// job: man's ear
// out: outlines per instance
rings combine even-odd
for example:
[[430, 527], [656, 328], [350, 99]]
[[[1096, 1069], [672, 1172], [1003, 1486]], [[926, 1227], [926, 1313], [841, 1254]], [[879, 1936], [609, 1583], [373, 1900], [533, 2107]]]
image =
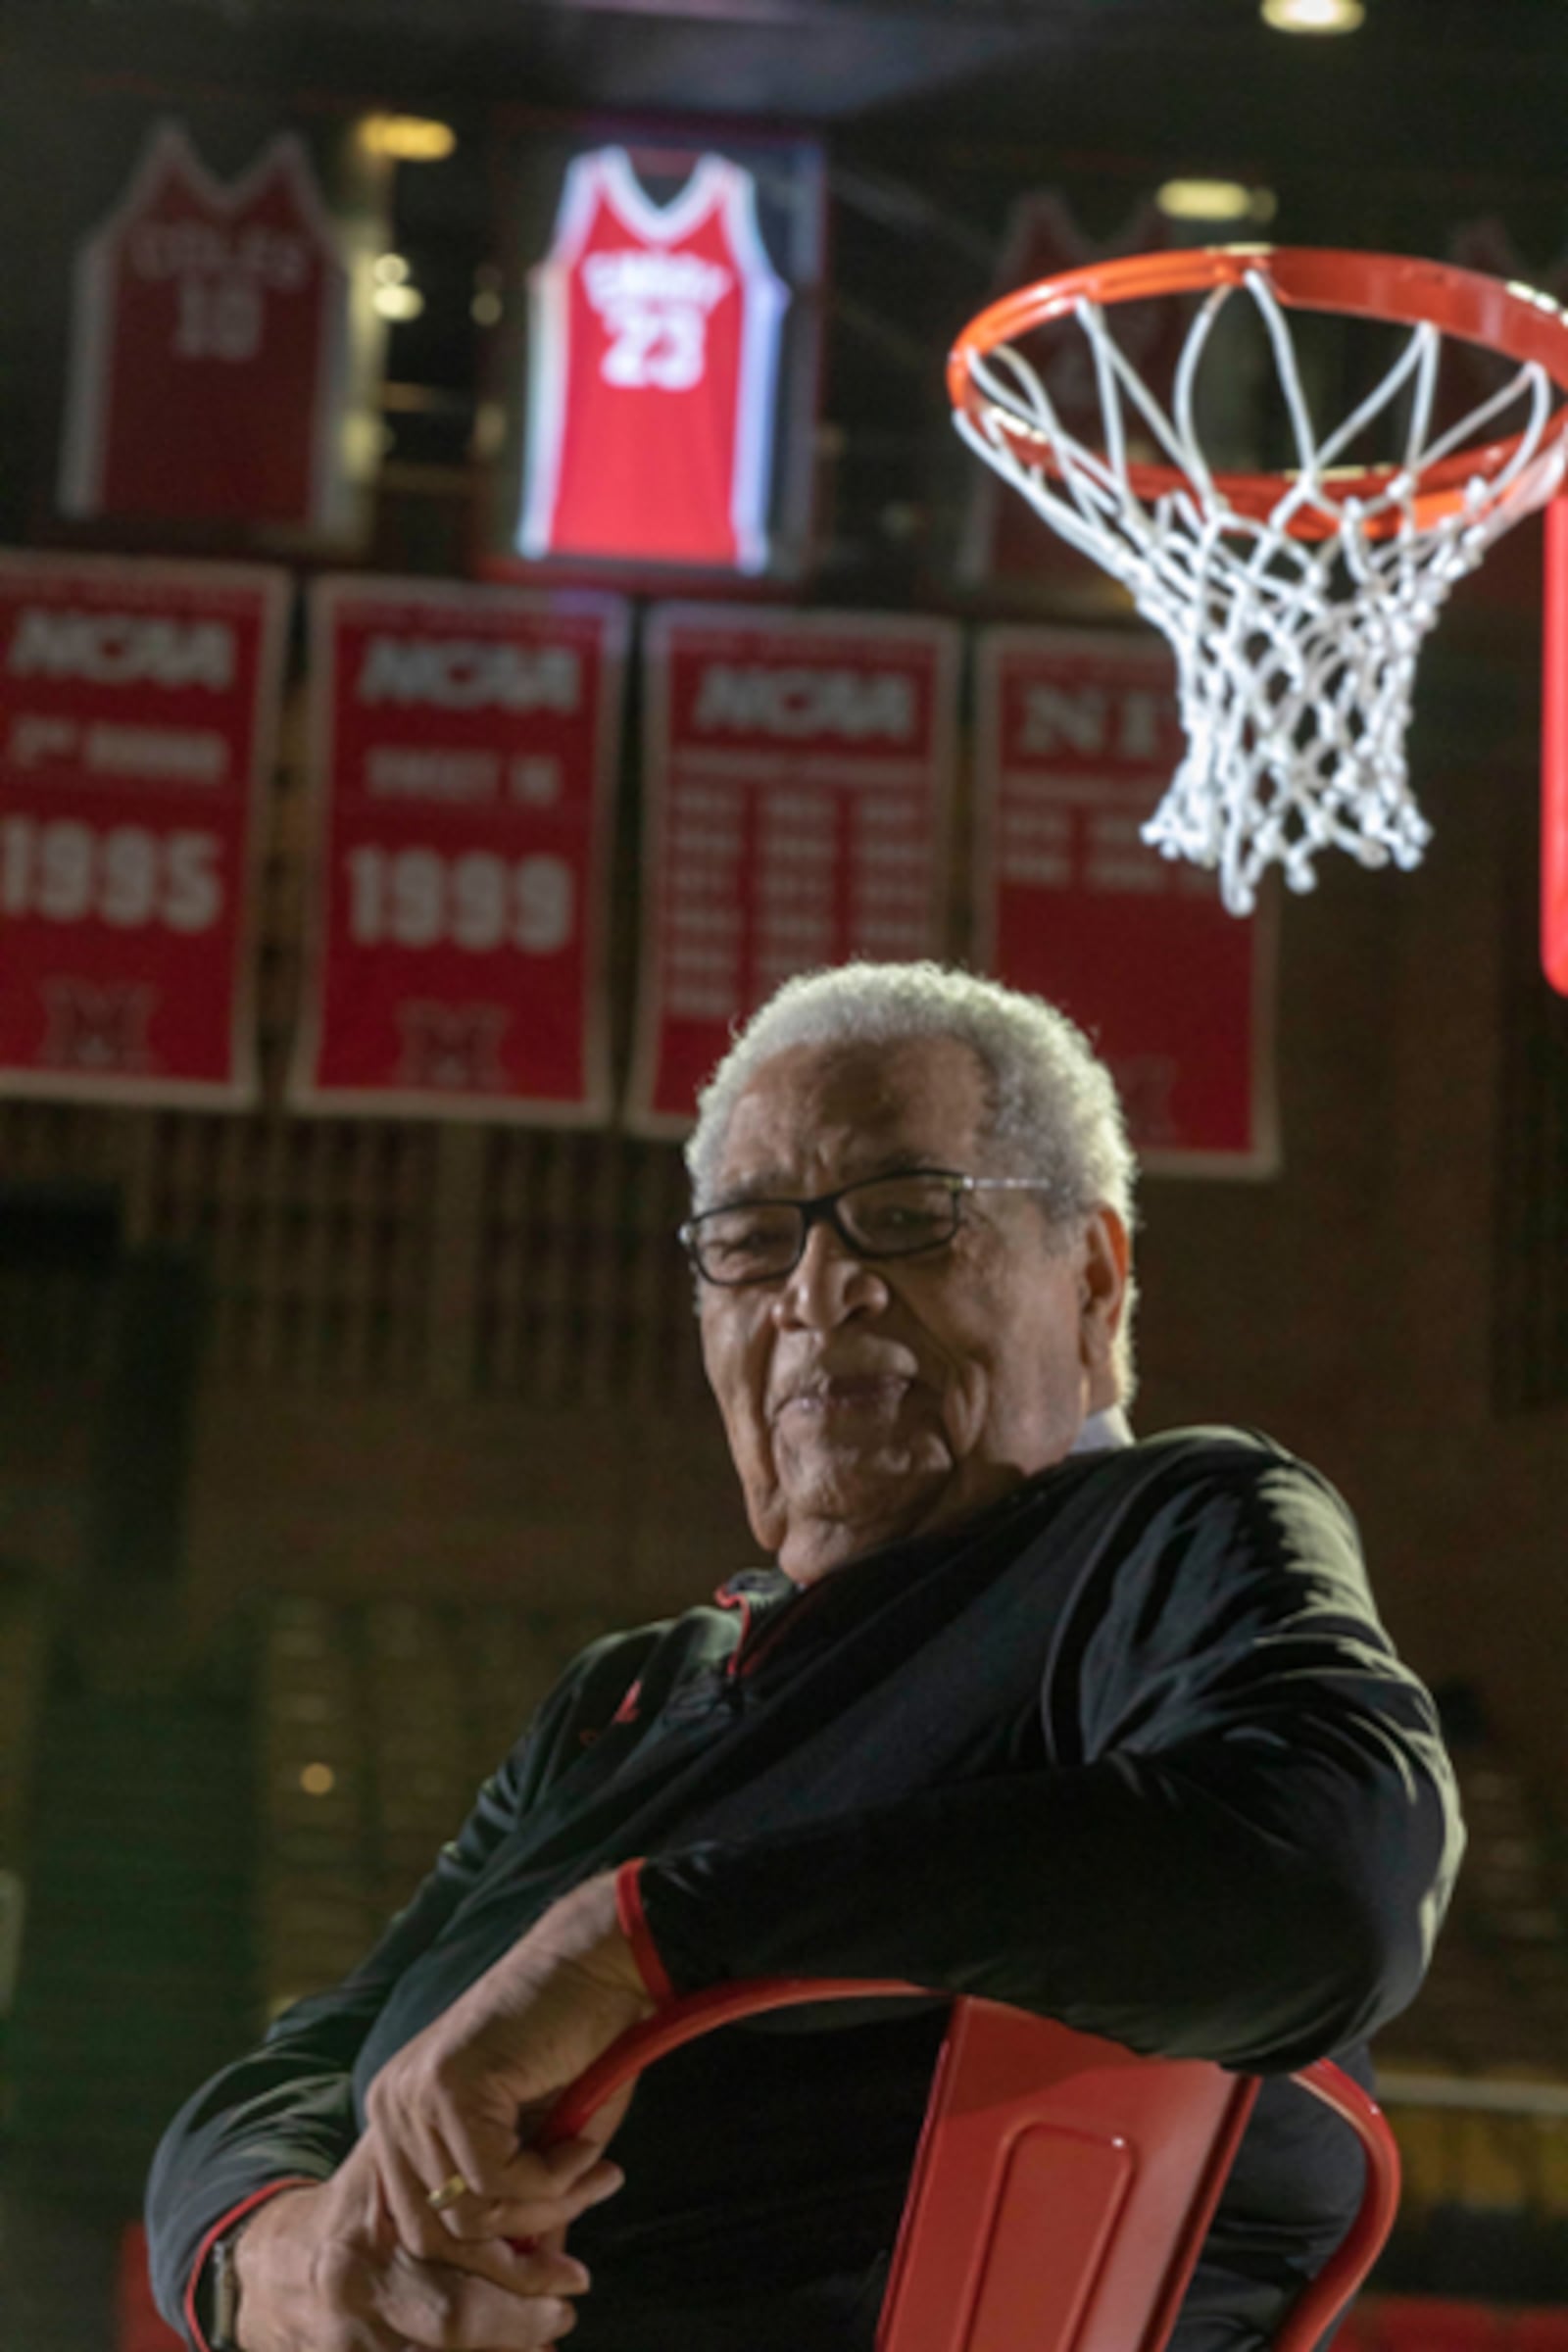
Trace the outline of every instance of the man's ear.
[[1091, 1409], [1100, 1410], [1116, 1401], [1112, 1361], [1114, 1344], [1126, 1309], [1132, 1247], [1126, 1223], [1114, 1208], [1103, 1204], [1085, 1221], [1080, 1267], [1079, 1355], [1091, 1382]]

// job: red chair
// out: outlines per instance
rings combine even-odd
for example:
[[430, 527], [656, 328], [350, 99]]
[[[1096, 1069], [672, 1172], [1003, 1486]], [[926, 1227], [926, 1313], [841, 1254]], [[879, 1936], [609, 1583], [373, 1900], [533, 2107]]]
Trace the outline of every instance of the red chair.
[[[933, 2084], [877, 2334], [877, 2352], [1157, 2352], [1170, 2332], [1258, 2086], [1208, 2062], [1142, 2058], [1115, 2044], [988, 2001], [957, 1999]], [[655, 2059], [712, 2029], [765, 2010], [834, 1999], [911, 1994], [917, 1987], [860, 1981], [777, 1979], [720, 1986], [676, 2001], [623, 2036], [563, 2095], [545, 2127], [547, 2139], [574, 2135], [604, 2101]], [[1388, 2233], [1397, 2202], [1398, 2161], [1392, 2133], [1373, 2100], [1326, 2060], [1294, 2078], [1343, 2117], [1360, 2138], [1368, 2165], [1361, 2208], [1344, 2243], [1298, 2299], [1276, 2338], [1276, 2352], [1310, 2352], [1368, 2272]]]
[[1377, 2313], [1374, 2305], [1362, 2299], [1346, 2311], [1336, 2327], [1333, 2341], [1333, 2352], [1381, 2352]]
[[1444, 2297], [1407, 2295], [1386, 2300], [1378, 2309], [1378, 2352], [1498, 2352], [1511, 2351], [1510, 2315], [1492, 2305]]
[[1568, 2308], [1531, 2308], [1508, 2314], [1503, 2340], [1506, 2352], [1568, 2352]]

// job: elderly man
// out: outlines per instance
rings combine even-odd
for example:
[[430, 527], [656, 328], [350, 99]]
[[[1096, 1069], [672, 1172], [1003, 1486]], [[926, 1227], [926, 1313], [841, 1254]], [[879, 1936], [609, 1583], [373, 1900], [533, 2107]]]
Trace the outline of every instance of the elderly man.
[[[533, 2153], [525, 2120], [664, 1991], [773, 1971], [900, 1980], [1019, 2003], [1145, 2050], [1202, 2055], [1276, 2077], [1325, 2051], [1351, 2052], [1418, 1984], [1458, 1846], [1448, 1780], [1427, 1696], [1394, 1656], [1367, 1595], [1348, 1515], [1321, 1479], [1259, 1437], [1207, 1428], [1134, 1445], [1125, 1422], [1131, 1159], [1108, 1077], [1071, 1023], [1034, 1000], [936, 966], [855, 966], [790, 983], [752, 1022], [712, 1080], [689, 1152], [696, 1209], [682, 1236], [696, 1270], [703, 1348], [758, 1542], [778, 1565], [734, 1576], [710, 1607], [596, 1644], [572, 1667], [412, 1903], [344, 1985], [300, 2005], [182, 2111], [160, 2152], [149, 2202], [161, 2297], [196, 2342], [256, 2352], [525, 2352], [576, 2328], [585, 2352], [851, 2352], [869, 2345], [943, 2013], [940, 2000], [728, 2030], [650, 2074], [613, 2139]], [[1354, 2200], [1358, 2161], [1315, 2102], [1281, 2081], [1266, 2082], [1177, 2331], [1182, 2352], [1246, 2352], [1335, 2240]]]

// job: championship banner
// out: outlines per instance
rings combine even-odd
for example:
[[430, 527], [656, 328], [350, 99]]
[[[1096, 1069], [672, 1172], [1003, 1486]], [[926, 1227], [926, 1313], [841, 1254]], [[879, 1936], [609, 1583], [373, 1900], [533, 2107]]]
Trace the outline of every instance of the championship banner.
[[239, 1106], [256, 1099], [252, 987], [252, 919], [263, 798], [272, 768], [288, 592], [287, 575], [267, 569], [0, 552], [0, 1093], [146, 1103]]
[[346, 576], [320, 580], [312, 592], [311, 756], [316, 853], [304, 1009], [289, 1089], [294, 1104], [313, 1110], [584, 1125], [601, 1122], [611, 1109], [605, 967], [612, 792], [616, 766], [627, 609], [617, 600]]
[[59, 505], [71, 516], [178, 518], [321, 528], [350, 520], [346, 467], [351, 378], [364, 371], [350, 352], [350, 280], [344, 250], [302, 143], [289, 133], [277, 137], [231, 182], [214, 177], [176, 122], [155, 127], [120, 202], [77, 248]]
[[1139, 834], [1184, 753], [1169, 654], [1153, 637], [998, 627], [980, 632], [977, 649], [976, 954], [978, 967], [1058, 1004], [1087, 1030], [1114, 1072], [1142, 1162], [1152, 1171], [1265, 1176], [1279, 1167], [1273, 1083], [1271, 907], [1245, 921], [1224, 911], [1213, 874], [1152, 850]]
[[651, 616], [645, 655], [645, 889], [637, 1034], [626, 1120], [640, 1134], [683, 1133], [692, 1123], [697, 1091], [728, 1045], [731, 1022], [755, 1009], [791, 974], [857, 956], [900, 961], [942, 952], [947, 893], [946, 813], [954, 765], [958, 635], [952, 623], [918, 617], [667, 605]]

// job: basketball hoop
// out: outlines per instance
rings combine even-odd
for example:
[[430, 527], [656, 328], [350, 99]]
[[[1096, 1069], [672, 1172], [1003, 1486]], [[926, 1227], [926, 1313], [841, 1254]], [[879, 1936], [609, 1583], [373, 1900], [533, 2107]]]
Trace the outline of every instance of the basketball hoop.
[[[1409, 791], [1404, 748], [1416, 658], [1450, 589], [1512, 524], [1552, 496], [1568, 464], [1568, 405], [1553, 406], [1553, 386], [1568, 388], [1568, 317], [1541, 292], [1433, 262], [1342, 251], [1241, 246], [1164, 252], [1077, 269], [1007, 297], [982, 313], [959, 337], [948, 364], [958, 430], [1062, 537], [1116, 577], [1174, 647], [1187, 754], [1144, 836], [1164, 854], [1218, 870], [1225, 906], [1249, 913], [1264, 869], [1278, 862], [1293, 890], [1312, 888], [1316, 853], [1334, 844], [1369, 866], [1417, 864], [1431, 833]], [[1275, 367], [1295, 463], [1280, 472], [1216, 471], [1203, 453], [1195, 419], [1200, 368], [1221, 312], [1238, 294], [1255, 306]], [[1395, 363], [1341, 425], [1319, 436], [1303, 387], [1288, 310], [1334, 311], [1412, 329]], [[1039, 370], [1015, 340], [1055, 320], [1075, 321], [1089, 340], [1103, 444], [1093, 449], [1063, 425]], [[1115, 343], [1105, 313], [1119, 303], [1200, 293], [1176, 368], [1167, 411]], [[1517, 364], [1511, 378], [1451, 425], [1435, 421], [1444, 335], [1492, 348]], [[1385, 464], [1347, 464], [1348, 454], [1377, 425], [1387, 425], [1395, 452]]]

